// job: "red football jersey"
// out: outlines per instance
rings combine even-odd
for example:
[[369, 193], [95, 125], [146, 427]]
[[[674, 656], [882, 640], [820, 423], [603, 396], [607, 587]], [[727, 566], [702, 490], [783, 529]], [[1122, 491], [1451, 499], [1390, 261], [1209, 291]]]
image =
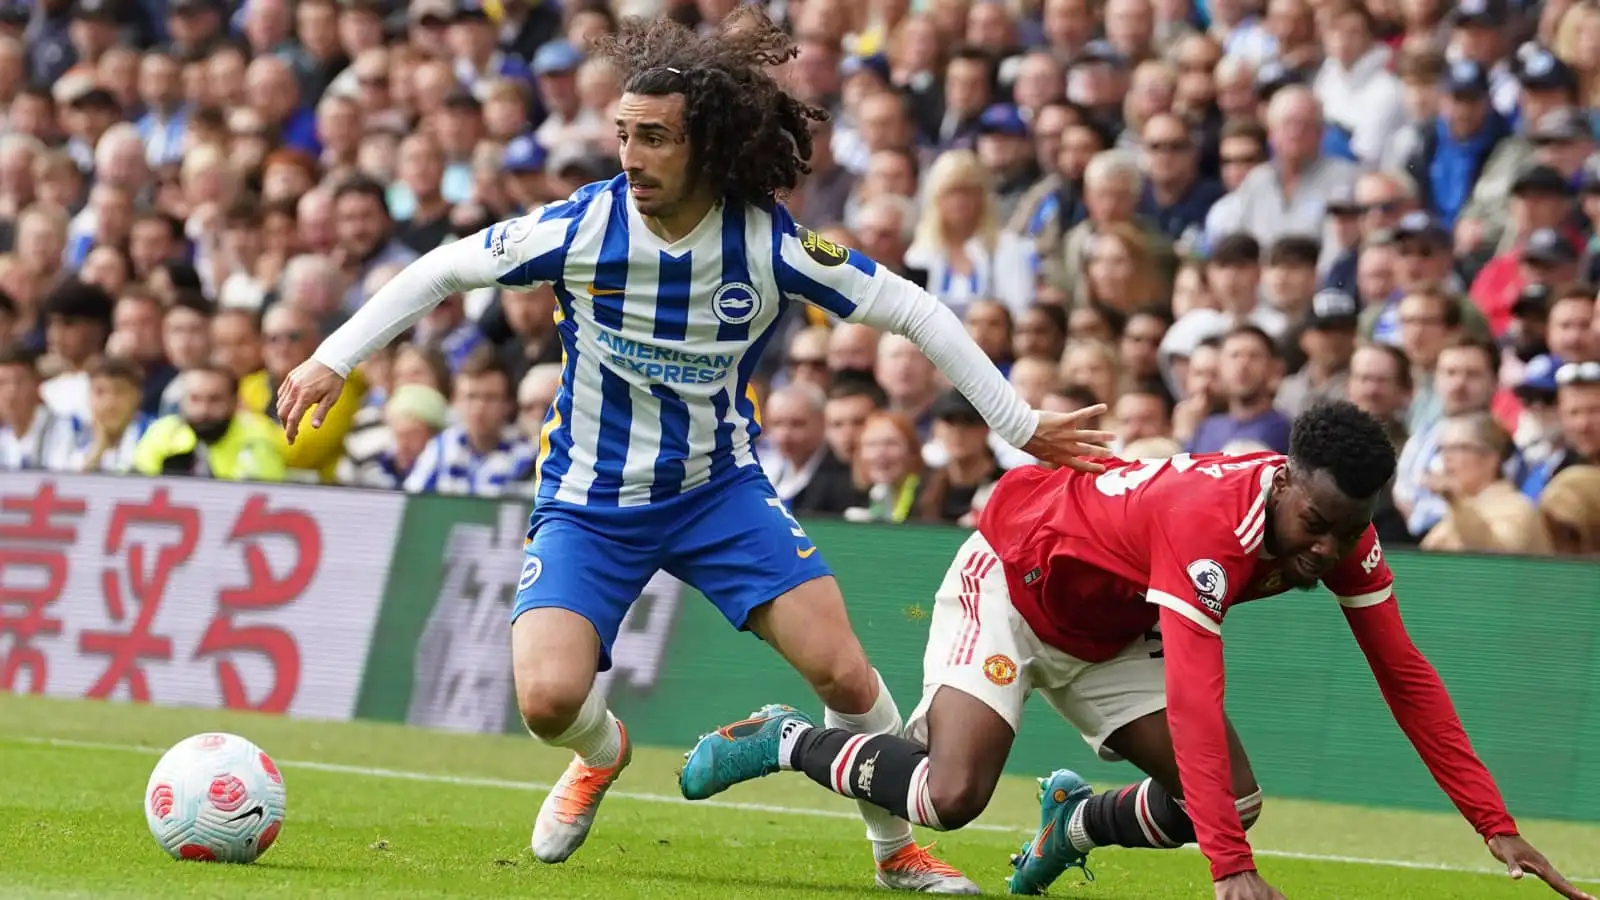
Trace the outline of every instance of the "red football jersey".
[[[1168, 606], [1215, 633], [1230, 606], [1286, 591], [1279, 562], [1263, 554], [1270, 484], [1287, 459], [1277, 452], [1242, 455], [1182, 454], [1166, 460], [1106, 460], [1107, 470], [1097, 475], [1027, 466], [1010, 471], [998, 482], [981, 516], [979, 528], [1005, 565], [1015, 607], [1043, 641], [1077, 658], [1093, 662], [1108, 660], [1158, 623], [1158, 605]], [[1353, 551], [1326, 576], [1323, 583], [1347, 606], [1365, 606], [1389, 598], [1393, 578], [1370, 526]]]

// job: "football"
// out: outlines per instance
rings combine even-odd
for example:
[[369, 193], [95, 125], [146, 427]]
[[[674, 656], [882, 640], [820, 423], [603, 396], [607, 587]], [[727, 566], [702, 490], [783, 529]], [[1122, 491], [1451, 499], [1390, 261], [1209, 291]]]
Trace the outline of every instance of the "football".
[[157, 843], [175, 859], [243, 863], [253, 862], [270, 848], [280, 833], [285, 815], [286, 794], [283, 776], [268, 755], [252, 742], [230, 733], [205, 733], [185, 739], [164, 754], [151, 774], [143, 800], [148, 826]]

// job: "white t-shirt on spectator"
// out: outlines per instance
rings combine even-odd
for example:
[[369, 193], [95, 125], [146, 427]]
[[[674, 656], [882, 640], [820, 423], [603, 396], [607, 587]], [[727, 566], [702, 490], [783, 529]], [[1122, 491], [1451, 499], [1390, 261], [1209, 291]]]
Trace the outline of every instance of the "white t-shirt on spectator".
[[920, 241], [913, 243], [904, 256], [906, 268], [926, 271], [927, 277], [926, 290], [961, 316], [970, 304], [978, 300], [995, 299], [1007, 306], [1014, 316], [1020, 316], [1032, 303], [1034, 296], [1034, 251], [1032, 242], [1013, 233], [999, 231], [991, 249], [977, 237], [968, 240], [963, 249], [974, 270], [969, 275], [959, 275], [951, 271], [947, 254], [942, 249]]
[[34, 470], [69, 471], [74, 454], [78, 451], [81, 429], [77, 420], [51, 411], [47, 405], [41, 403], [36, 410], [27, 432], [19, 435], [8, 426], [0, 426], [0, 471]]
[[90, 378], [87, 372], [68, 372], [56, 376], [44, 382], [41, 386], [41, 396], [45, 404], [55, 413], [87, 421], [91, 418], [90, 399]]
[[1349, 131], [1351, 149], [1360, 161], [1371, 166], [1381, 162], [1385, 147], [1406, 122], [1401, 83], [1388, 69], [1393, 52], [1386, 46], [1378, 43], [1347, 70], [1333, 59], [1325, 60], [1314, 81], [1314, 92], [1322, 107], [1325, 119]]

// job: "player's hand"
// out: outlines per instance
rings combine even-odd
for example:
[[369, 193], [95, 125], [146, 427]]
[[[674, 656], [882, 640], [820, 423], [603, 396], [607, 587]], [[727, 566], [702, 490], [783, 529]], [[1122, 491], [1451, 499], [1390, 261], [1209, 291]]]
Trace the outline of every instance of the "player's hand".
[[310, 359], [295, 368], [280, 387], [277, 396], [277, 410], [279, 421], [283, 423], [286, 440], [292, 445], [297, 435], [300, 423], [306, 412], [314, 408], [311, 424], [314, 429], [321, 426], [327, 413], [338, 399], [343, 388], [345, 379], [320, 362]]
[[1245, 871], [1214, 882], [1215, 900], [1286, 900], [1285, 896], [1262, 879], [1256, 871]]
[[1115, 436], [1109, 432], [1094, 430], [1080, 430], [1079, 425], [1106, 413], [1106, 404], [1098, 404], [1069, 413], [1039, 411], [1039, 423], [1032, 439], [1020, 449], [1041, 460], [1083, 472], [1096, 473], [1104, 471], [1104, 466], [1079, 458], [1087, 456], [1111, 456], [1107, 445]]
[[1525, 873], [1531, 873], [1545, 882], [1556, 892], [1569, 900], [1595, 900], [1592, 896], [1574, 886], [1548, 861], [1544, 855], [1518, 834], [1493, 836], [1486, 844], [1492, 855], [1507, 866], [1508, 872], [1513, 879], [1521, 879]]

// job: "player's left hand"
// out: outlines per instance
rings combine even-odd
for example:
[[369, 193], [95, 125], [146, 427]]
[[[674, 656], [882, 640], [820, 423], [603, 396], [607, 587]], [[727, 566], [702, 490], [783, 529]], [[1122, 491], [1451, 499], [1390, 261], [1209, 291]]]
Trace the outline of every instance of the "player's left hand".
[[297, 435], [300, 424], [307, 411], [316, 408], [310, 423], [314, 429], [321, 426], [327, 413], [338, 399], [346, 380], [328, 367], [312, 358], [294, 368], [280, 387], [277, 396], [277, 411], [279, 420], [283, 425], [287, 442], [292, 445]]
[[1487, 846], [1493, 856], [1505, 864], [1511, 877], [1519, 880], [1526, 873], [1531, 873], [1545, 882], [1556, 892], [1569, 900], [1596, 900], [1591, 895], [1575, 887], [1548, 861], [1544, 855], [1519, 835], [1497, 835], [1487, 841]]
[[1104, 471], [1105, 466], [1080, 458], [1112, 455], [1107, 445], [1114, 437], [1113, 433], [1096, 430], [1080, 430], [1079, 425], [1106, 413], [1106, 404], [1097, 404], [1069, 413], [1039, 411], [1039, 423], [1032, 439], [1020, 449], [1041, 460], [1086, 473], [1098, 473]]

